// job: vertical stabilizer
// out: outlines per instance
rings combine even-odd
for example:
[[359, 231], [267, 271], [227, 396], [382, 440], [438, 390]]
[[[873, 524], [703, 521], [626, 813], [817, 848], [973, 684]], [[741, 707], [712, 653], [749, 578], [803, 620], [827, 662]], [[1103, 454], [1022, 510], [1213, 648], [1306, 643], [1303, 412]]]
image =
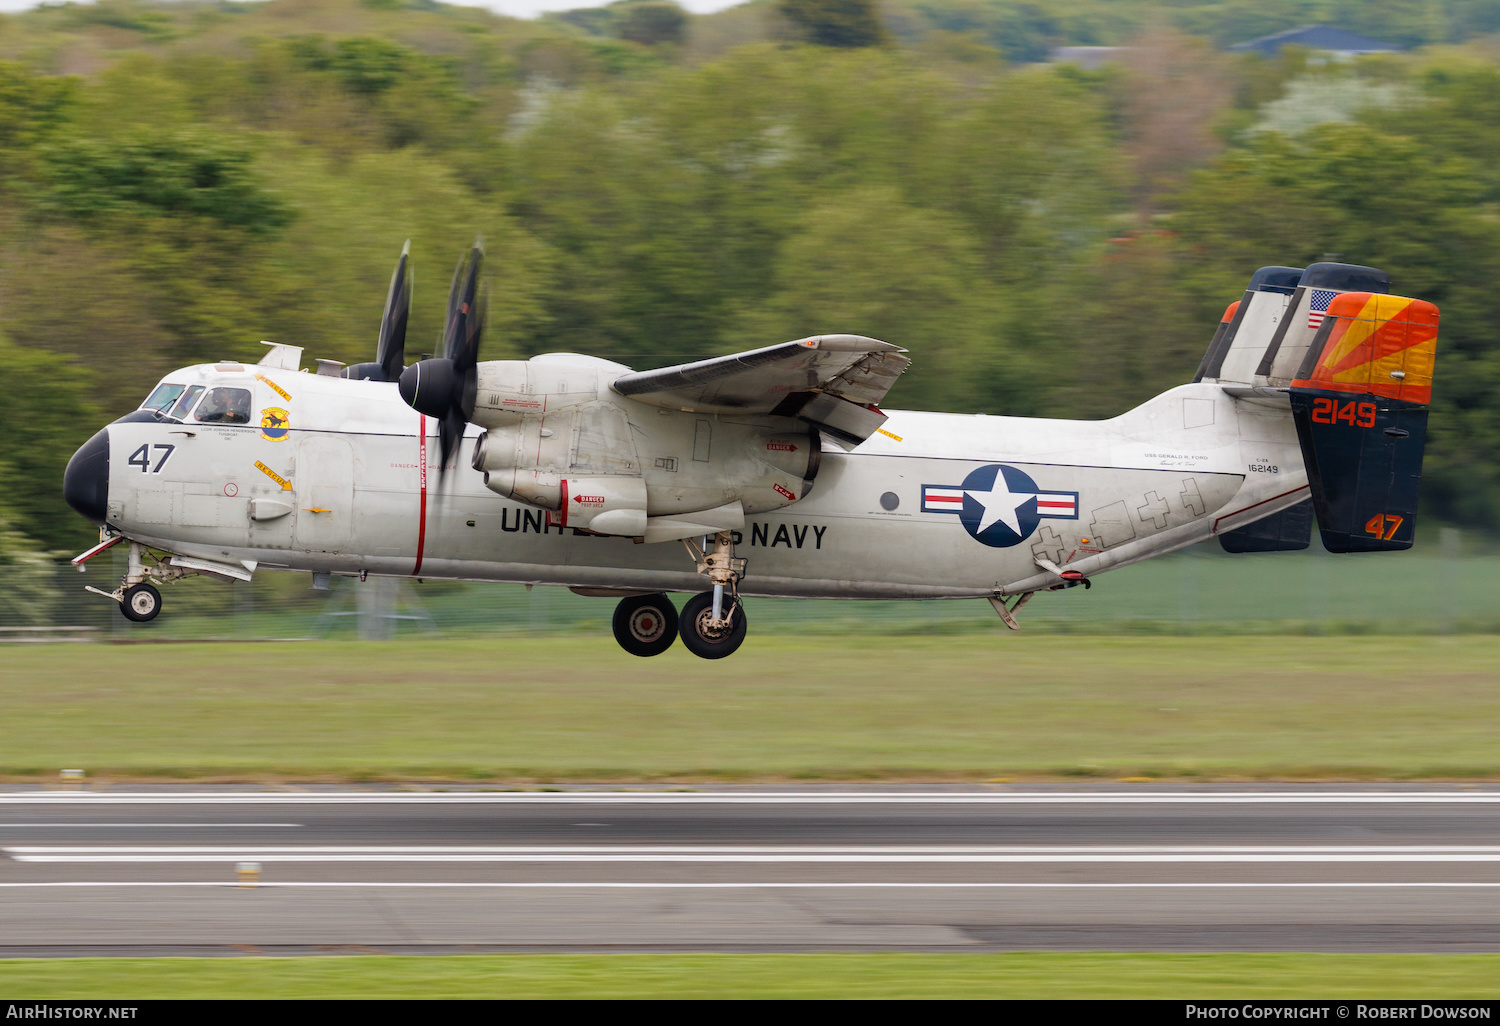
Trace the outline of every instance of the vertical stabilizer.
[[1304, 273], [1301, 268], [1268, 265], [1257, 270], [1226, 329], [1221, 333], [1217, 332], [1201, 367], [1198, 380], [1243, 384], [1250, 384], [1254, 370], [1282, 321], [1291, 298]]
[[1305, 359], [1307, 352], [1323, 321], [1330, 302], [1338, 295], [1347, 292], [1390, 293], [1390, 279], [1386, 272], [1366, 266], [1324, 262], [1309, 265], [1302, 274], [1288, 306], [1288, 312], [1265, 348], [1253, 370], [1254, 384], [1277, 387], [1288, 387]]
[[1405, 549], [1412, 545], [1440, 314], [1432, 303], [1367, 291], [1350, 291], [1332, 295], [1290, 384], [1290, 399], [1324, 545], [1331, 552]]
[[1224, 335], [1235, 322], [1235, 318], [1243, 300], [1238, 300], [1228, 305], [1219, 323], [1192, 381], [1196, 383], [1203, 381], [1208, 367], [1215, 358]]

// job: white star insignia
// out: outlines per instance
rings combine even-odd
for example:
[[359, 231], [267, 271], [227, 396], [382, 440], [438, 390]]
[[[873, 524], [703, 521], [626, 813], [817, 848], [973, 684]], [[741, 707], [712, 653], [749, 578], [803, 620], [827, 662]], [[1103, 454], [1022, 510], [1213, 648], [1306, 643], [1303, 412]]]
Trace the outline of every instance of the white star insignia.
[[987, 491], [965, 490], [965, 495], [980, 503], [984, 511], [975, 533], [981, 534], [995, 523], [1002, 523], [1018, 537], [1022, 536], [1018, 516], [1018, 508], [1039, 496], [1033, 492], [1011, 492], [1002, 471], [997, 470], [992, 487]]

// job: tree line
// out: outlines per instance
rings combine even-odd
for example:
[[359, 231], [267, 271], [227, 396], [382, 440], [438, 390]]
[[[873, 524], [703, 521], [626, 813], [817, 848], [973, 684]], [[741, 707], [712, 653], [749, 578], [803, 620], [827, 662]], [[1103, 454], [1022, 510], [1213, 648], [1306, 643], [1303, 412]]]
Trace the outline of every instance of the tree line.
[[656, 0], [525, 22], [421, 0], [324, 0], [150, 4], [53, 5], [0, 22], [0, 438], [0, 556], [82, 546], [90, 531], [60, 500], [66, 456], [105, 421], [134, 407], [162, 373], [189, 362], [258, 358], [261, 338], [306, 346], [309, 359], [370, 360], [389, 268], [407, 237], [418, 269], [409, 356], [435, 348], [450, 266], [477, 233], [485, 236], [492, 278], [487, 358], [561, 350], [595, 353], [641, 368], [836, 330], [871, 335], [908, 347], [915, 363], [889, 396], [890, 407], [1068, 417], [1107, 417], [1190, 377], [1221, 313], [1257, 266], [1333, 258], [1387, 268], [1398, 291], [1438, 302], [1444, 315], [1424, 510], [1448, 521], [1490, 527], [1500, 505], [1500, 361], [1493, 283], [1500, 260], [1500, 62], [1484, 31], [1492, 3], [1357, 4], [1392, 26], [1422, 23], [1424, 50], [1341, 63], [1290, 50], [1273, 59], [1228, 55], [1218, 47], [1227, 25], [1345, 10], [1337, 4], [1049, 3], [1049, 17], [1106, 10], [1131, 15], [1102, 37], [1047, 28], [1045, 41], [1122, 43], [1115, 60], [1093, 71], [996, 46], [1012, 30], [963, 25], [962, 11], [1036, 12], [1025, 3], [926, 3], [921, 31], [903, 7], [862, 8], [879, 30], [851, 42], [847, 0], [830, 0], [843, 28], [819, 40], [817, 3], [758, 3], [700, 19]]

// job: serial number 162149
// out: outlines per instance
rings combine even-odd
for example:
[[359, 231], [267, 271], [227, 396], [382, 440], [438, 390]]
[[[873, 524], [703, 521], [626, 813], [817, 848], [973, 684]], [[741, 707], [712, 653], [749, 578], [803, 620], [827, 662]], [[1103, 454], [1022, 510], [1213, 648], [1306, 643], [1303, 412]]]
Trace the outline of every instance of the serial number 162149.
[[1249, 471], [1253, 473], [1260, 473], [1279, 474], [1279, 466], [1265, 463], [1255, 463], [1248, 466]]

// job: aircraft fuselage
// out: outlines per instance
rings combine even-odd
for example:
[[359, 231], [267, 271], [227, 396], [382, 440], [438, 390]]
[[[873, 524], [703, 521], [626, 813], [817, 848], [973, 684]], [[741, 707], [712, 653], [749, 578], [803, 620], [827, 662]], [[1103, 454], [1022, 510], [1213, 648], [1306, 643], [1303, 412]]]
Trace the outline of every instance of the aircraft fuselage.
[[[1025, 593], [1059, 583], [1038, 559], [1091, 575], [1207, 539], [1307, 499], [1308, 481], [1286, 400], [1235, 396], [1216, 383], [1182, 385], [1117, 418], [1093, 422], [889, 411], [885, 427], [849, 452], [825, 442], [821, 465], [808, 496], [780, 510], [748, 515], [734, 543], [749, 565], [739, 592], [746, 595], [833, 598], [955, 598]], [[105, 524], [133, 541], [191, 558], [255, 569], [481, 580], [630, 591], [702, 591], [705, 583], [678, 542], [643, 544], [550, 524], [546, 511], [490, 492], [469, 461], [482, 430], [472, 424], [446, 468], [438, 468], [438, 424], [402, 403], [395, 385], [246, 365], [219, 364], [187, 368], [164, 379], [178, 384], [248, 388], [254, 397], [249, 424], [179, 422], [139, 412], [105, 428], [107, 488], [95, 489]], [[653, 416], [705, 417], [661, 410]]]

